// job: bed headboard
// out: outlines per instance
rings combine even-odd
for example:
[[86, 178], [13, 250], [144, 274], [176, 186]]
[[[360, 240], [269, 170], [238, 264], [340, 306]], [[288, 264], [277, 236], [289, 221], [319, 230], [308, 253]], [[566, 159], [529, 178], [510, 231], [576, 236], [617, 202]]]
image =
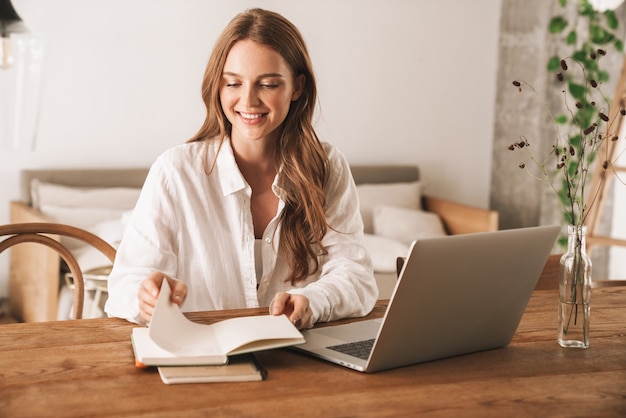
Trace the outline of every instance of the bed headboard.
[[148, 172], [148, 168], [99, 168], [95, 169], [89, 168], [76, 168], [74, 169], [30, 169], [21, 171], [21, 192], [23, 201], [31, 204], [31, 180], [37, 179], [43, 182], [63, 185], [75, 187], [131, 187], [138, 188], [142, 187]]
[[[21, 187], [22, 201], [32, 204], [30, 187], [32, 179], [37, 179], [44, 182], [76, 187], [142, 187], [149, 169], [137, 167], [138, 168], [83, 168], [61, 169], [29, 169], [21, 171]], [[419, 170], [417, 166], [407, 165], [353, 165], [351, 169], [356, 184], [410, 182], [419, 180]]]
[[417, 166], [411, 165], [354, 165], [350, 167], [356, 184], [363, 184], [367, 183], [371, 184], [384, 183], [411, 182], [419, 180], [419, 170]]

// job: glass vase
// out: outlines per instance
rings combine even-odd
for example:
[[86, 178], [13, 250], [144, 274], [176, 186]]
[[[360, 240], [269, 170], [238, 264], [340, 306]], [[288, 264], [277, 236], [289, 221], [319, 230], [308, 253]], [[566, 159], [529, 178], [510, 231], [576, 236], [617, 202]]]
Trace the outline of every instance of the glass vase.
[[589, 347], [589, 332], [591, 285], [591, 270], [592, 264], [586, 252], [586, 225], [568, 225], [568, 251], [560, 258], [559, 310], [558, 341], [559, 346], [585, 349]]

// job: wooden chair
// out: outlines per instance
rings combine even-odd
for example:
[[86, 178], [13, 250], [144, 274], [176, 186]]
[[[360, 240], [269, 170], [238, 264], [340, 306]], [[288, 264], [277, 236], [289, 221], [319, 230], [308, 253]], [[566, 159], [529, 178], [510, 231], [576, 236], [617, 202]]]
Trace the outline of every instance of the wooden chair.
[[[560, 261], [562, 254], [551, 254], [548, 259], [537, 284], [535, 290], [551, 289], [559, 289], [560, 273]], [[626, 286], [626, 280], [604, 279], [594, 279], [592, 274], [591, 286], [594, 288], [618, 286]]]
[[83, 274], [76, 259], [62, 243], [50, 236], [61, 236], [80, 240], [94, 247], [113, 262], [116, 254], [116, 249], [99, 237], [89, 232], [79, 228], [63, 224], [35, 222], [36, 223], [19, 223], [0, 225], [0, 237], [8, 237], [0, 242], [0, 254], [6, 249], [20, 243], [38, 243], [46, 246], [56, 251], [67, 264], [74, 281], [74, 299], [72, 315], [72, 319], [81, 319], [84, 305], [84, 283]]
[[[562, 254], [551, 254], [548, 258], [537, 283], [535, 290], [559, 289], [560, 273], [560, 261]], [[594, 280], [592, 277], [592, 288], [618, 286], [626, 286], [626, 280]], [[404, 257], [398, 257], [396, 261], [396, 273], [399, 276], [405, 261]]]

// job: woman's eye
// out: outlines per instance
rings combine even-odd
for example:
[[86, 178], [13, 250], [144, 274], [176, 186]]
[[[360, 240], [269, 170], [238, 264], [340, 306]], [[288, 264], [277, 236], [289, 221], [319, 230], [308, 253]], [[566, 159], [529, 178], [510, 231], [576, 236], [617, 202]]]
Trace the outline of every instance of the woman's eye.
[[237, 87], [241, 85], [238, 83], [226, 83], [226, 87]]
[[268, 89], [274, 89], [278, 87], [278, 84], [268, 83], [263, 83], [262, 82], [261, 87]]

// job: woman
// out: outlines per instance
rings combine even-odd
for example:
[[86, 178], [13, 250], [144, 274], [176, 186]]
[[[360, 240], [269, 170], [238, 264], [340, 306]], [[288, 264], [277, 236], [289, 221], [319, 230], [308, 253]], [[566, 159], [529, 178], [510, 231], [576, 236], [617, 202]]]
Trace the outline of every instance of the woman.
[[370, 259], [363, 246], [362, 221], [359, 213], [356, 189], [345, 157], [332, 145], [320, 142], [312, 126], [316, 95], [316, 85], [306, 46], [297, 28], [278, 13], [254, 9], [235, 16], [218, 39], [205, 71], [202, 93], [207, 113], [203, 126], [192, 139], [163, 153], [152, 166], [118, 252], [109, 283], [109, 297], [105, 309], [108, 314], [137, 322], [149, 322], [164, 277], [172, 289], [172, 301], [186, 311], [210, 310], [268, 306], [272, 315], [286, 314], [298, 328], [308, 328], [317, 322], [367, 314], [373, 307], [378, 295]]

